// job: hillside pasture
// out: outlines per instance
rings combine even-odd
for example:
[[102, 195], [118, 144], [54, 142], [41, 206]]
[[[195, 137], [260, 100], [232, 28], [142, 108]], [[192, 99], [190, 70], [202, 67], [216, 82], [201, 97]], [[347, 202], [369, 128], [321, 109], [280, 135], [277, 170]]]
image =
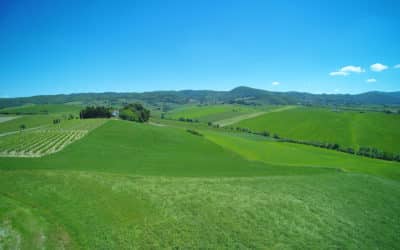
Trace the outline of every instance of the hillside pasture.
[[[199, 136], [187, 133], [186, 129], [169, 126], [157, 126], [118, 120], [89, 120], [73, 120], [52, 126], [54, 131], [63, 130], [67, 131], [90, 130], [85, 136], [56, 153], [34, 158], [0, 157], [0, 246], [4, 248], [43, 249], [127, 249], [131, 248], [148, 249], [191, 249], [195, 248], [214, 249], [312, 248], [317, 249], [339, 248], [386, 249], [397, 248], [400, 229], [400, 188], [398, 171], [399, 165], [307, 146], [291, 149], [291, 145], [251, 134], [227, 132], [221, 129], [210, 129], [198, 130], [205, 136]], [[358, 171], [347, 168], [351, 163]]]
[[103, 125], [94, 130], [86, 136], [55, 154], [46, 155], [39, 158], [22, 158], [0, 157], [0, 168], [13, 169], [37, 169], [50, 168], [76, 170], [91, 170], [130, 174], [158, 176], [250, 176], [316, 174], [328, 172], [333, 172], [333, 170], [320, 168], [308, 168], [285, 166], [276, 167], [272, 165], [251, 162], [217, 145], [202, 137], [191, 134], [182, 129], [167, 127], [163, 127], [118, 120], [110, 120]]
[[275, 141], [261, 136], [243, 136], [243, 133], [220, 133], [213, 131], [204, 131], [206, 138], [219, 145], [238, 154], [247, 159], [253, 161], [259, 161], [273, 165], [327, 168], [341, 169], [342, 171], [369, 174], [397, 180], [400, 180], [400, 163], [373, 159], [355, 155], [305, 145]]
[[167, 248], [204, 248], [208, 249], [265, 248], [311, 248], [320, 249], [337, 248], [388, 249], [397, 247], [400, 230], [400, 185], [396, 182], [364, 175], [336, 173], [313, 176], [308, 175], [260, 177], [221, 177], [217, 178], [201, 177], [145, 177], [81, 171], [17, 170], [13, 171], [0, 171], [0, 229], [4, 236], [5, 246], [35, 249], [46, 248], [83, 249], [127, 249], [133, 246], [144, 249]]
[[394, 114], [387, 114], [379, 112], [371, 112], [337, 111], [333, 109], [302, 107], [286, 110], [276, 113], [269, 113], [253, 118], [241, 121], [232, 125], [237, 127], [246, 128], [259, 132], [268, 130], [271, 134], [275, 133], [282, 137], [287, 138], [312, 142], [333, 143], [337, 143], [343, 148], [351, 147], [357, 150], [360, 147], [372, 147], [387, 152], [400, 153], [400, 129], [400, 115]]

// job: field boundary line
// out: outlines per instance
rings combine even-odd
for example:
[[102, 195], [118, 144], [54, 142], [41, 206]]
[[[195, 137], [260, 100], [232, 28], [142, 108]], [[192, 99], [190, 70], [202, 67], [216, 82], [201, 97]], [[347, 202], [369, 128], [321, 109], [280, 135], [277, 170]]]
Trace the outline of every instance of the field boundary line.
[[[44, 128], [50, 126], [48, 125], [41, 125], [43, 126], [33, 127], [35, 128], [30, 128], [22, 130], [22, 132], [30, 131], [39, 129]], [[16, 130], [18, 131], [13, 131], [2, 133], [0, 133], [0, 137], [1, 137], [14, 134], [21, 132], [21, 130]]]

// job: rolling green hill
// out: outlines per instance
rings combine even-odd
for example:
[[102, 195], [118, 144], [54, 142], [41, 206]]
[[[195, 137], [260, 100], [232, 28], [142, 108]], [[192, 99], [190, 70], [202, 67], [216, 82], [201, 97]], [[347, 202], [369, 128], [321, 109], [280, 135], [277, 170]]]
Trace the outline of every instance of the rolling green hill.
[[254, 162], [249, 162], [236, 155], [229, 152], [202, 137], [193, 135], [180, 129], [139, 124], [126, 121], [116, 121], [112, 120], [91, 132], [84, 138], [72, 144], [59, 153], [38, 158], [32, 159], [0, 158], [0, 168], [14, 169], [21, 168], [33, 169], [50, 168], [76, 170], [92, 170], [145, 175], [190, 176], [249, 176], [295, 174], [306, 172], [312, 173], [316, 171], [318, 173], [327, 171], [323, 169], [317, 171], [306, 168], [300, 169], [289, 167], [283, 167], [277, 168]]
[[11, 98], [0, 98], [0, 108], [19, 106], [29, 104], [63, 104], [72, 103], [84, 105], [105, 105], [120, 106], [124, 103], [134, 102], [138, 101], [157, 106], [163, 106], [166, 104], [191, 104], [195, 103], [206, 104], [219, 104], [224, 103], [254, 105], [266, 104], [271, 105], [296, 105], [300, 104], [323, 105], [350, 105], [354, 106], [367, 105], [377, 105], [382, 107], [383, 105], [400, 106], [400, 92], [381, 92], [375, 91], [353, 95], [347, 94], [314, 94], [298, 92], [275, 92], [241, 86], [228, 91], [196, 90], [166, 91], [158, 91], [138, 93], [117, 93], [113, 92], [97, 93], [78, 93], [66, 95], [47, 95], [27, 97]]
[[371, 112], [337, 111], [329, 109], [318, 108], [299, 107], [299, 108], [287, 110], [277, 113], [270, 113], [254, 118], [241, 121], [233, 125], [239, 127], [248, 128], [255, 131], [262, 131], [266, 130], [272, 133], [276, 133], [280, 136], [286, 138], [308, 141], [332, 143], [338, 143], [342, 148], [351, 147], [356, 149], [361, 146], [372, 147], [389, 152], [397, 153], [400, 152], [400, 129], [400, 115]]
[[[221, 249], [244, 248], [397, 248], [400, 230], [400, 201], [399, 164], [375, 160], [302, 145], [295, 145], [266, 140], [259, 136], [249, 136], [243, 133], [233, 134], [215, 130], [199, 130], [204, 136], [188, 133], [185, 129], [115, 120], [110, 120], [90, 131], [85, 137], [72, 143], [59, 152], [38, 158], [0, 158], [0, 246], [4, 248], [41, 249], [125, 249], [130, 247], [147, 249], [158, 248], [216, 248]], [[82, 126], [96, 121], [84, 120], [72, 122]]]

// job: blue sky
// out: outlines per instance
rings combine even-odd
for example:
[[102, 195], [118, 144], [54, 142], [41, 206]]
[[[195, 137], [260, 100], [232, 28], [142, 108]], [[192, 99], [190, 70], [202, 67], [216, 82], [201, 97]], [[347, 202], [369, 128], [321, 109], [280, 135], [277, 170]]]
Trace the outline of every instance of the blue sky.
[[400, 1], [212, 1], [164, 1], [86, 1], [62, 0], [39, 1], [1, 0], [0, 7], [0, 97], [7, 97], [80, 92], [176, 90], [183, 89], [204, 89], [227, 90], [242, 85], [276, 91], [301, 91], [315, 93], [358, 93], [372, 90], [389, 91], [400, 90], [400, 68], [395, 68], [400, 62]]

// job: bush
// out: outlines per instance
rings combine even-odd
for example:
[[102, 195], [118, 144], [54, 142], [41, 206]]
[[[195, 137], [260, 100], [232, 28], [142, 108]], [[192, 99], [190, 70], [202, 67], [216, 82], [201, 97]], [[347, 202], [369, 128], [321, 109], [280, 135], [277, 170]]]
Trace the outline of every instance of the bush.
[[146, 109], [139, 103], [135, 103], [133, 104], [129, 104], [125, 106], [119, 111], [119, 115], [121, 119], [126, 120], [140, 122], [146, 122], [149, 120], [150, 116], [150, 111]]
[[267, 131], [263, 131], [261, 134], [262, 136], [269, 137], [270, 135], [271, 134]]
[[187, 129], [186, 131], [194, 135], [199, 136], [204, 136], [202, 134], [195, 130]]

